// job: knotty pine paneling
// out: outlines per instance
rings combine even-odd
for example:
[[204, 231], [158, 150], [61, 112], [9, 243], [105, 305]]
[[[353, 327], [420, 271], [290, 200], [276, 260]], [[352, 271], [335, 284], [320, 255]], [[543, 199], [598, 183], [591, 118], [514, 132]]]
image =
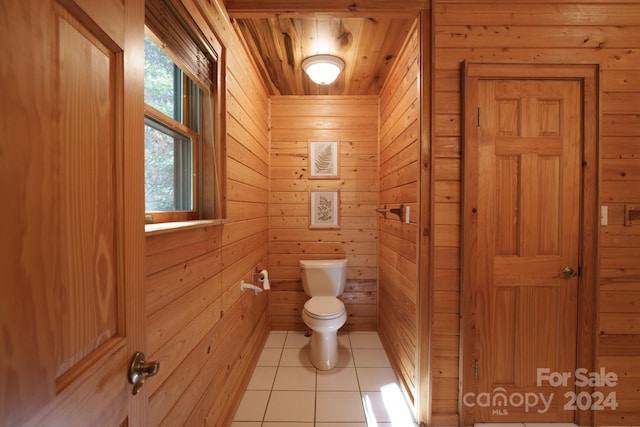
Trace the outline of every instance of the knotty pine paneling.
[[169, 425], [227, 425], [235, 411], [269, 330], [268, 295], [266, 291], [256, 296], [252, 291], [240, 292], [240, 280], [252, 282], [252, 272], [268, 267], [269, 193], [269, 165], [268, 95], [230, 26], [219, 1], [203, 4], [184, 0], [185, 7], [191, 12], [206, 36], [221, 35], [226, 54], [222, 59], [226, 62], [224, 96], [226, 111], [224, 123], [215, 123], [224, 130], [226, 174], [226, 203], [227, 221], [223, 224], [146, 236], [145, 272], [147, 347], [145, 351], [149, 360], [159, 360], [161, 365], [158, 375], [148, 382], [148, 420], [150, 426]]
[[[378, 204], [378, 97], [374, 96], [284, 96], [271, 98], [271, 133], [269, 230], [270, 278], [271, 282], [270, 301], [271, 328], [277, 330], [305, 330], [301, 316], [303, 305], [308, 298], [304, 293], [300, 277], [299, 259], [328, 259], [345, 258], [349, 259], [346, 288], [341, 298], [346, 306], [348, 317], [344, 330], [362, 330], [375, 331], [377, 322], [377, 245], [378, 237], [376, 208]], [[340, 191], [339, 229], [309, 229], [309, 191], [313, 189], [332, 189]], [[308, 170], [308, 141], [340, 141], [339, 179], [309, 179]]]
[[415, 402], [417, 389], [418, 320], [417, 245], [417, 223], [420, 162], [418, 78], [419, 72], [419, 31], [414, 25], [407, 42], [397, 58], [396, 63], [380, 95], [380, 207], [397, 208], [403, 205], [411, 208], [411, 222], [407, 224], [394, 214], [387, 213], [385, 217], [378, 215], [380, 289], [378, 331], [391, 362], [410, 399]]
[[[600, 64], [600, 119], [599, 152], [601, 163], [600, 202], [609, 207], [609, 225], [600, 229], [600, 282], [598, 318], [597, 364], [625, 376], [625, 384], [616, 389], [620, 406], [617, 411], [595, 411], [595, 425], [621, 425], [640, 424], [640, 398], [636, 388], [626, 383], [640, 382], [640, 370], [627, 367], [640, 357], [638, 317], [632, 310], [640, 285], [638, 226], [628, 227], [623, 226], [624, 204], [639, 204], [640, 184], [640, 121], [637, 101], [640, 97], [640, 7], [637, 2], [589, 1], [568, 3], [547, 1], [494, 2], [473, 0], [436, 0], [434, 4], [435, 73], [433, 154], [435, 218], [434, 274], [436, 282], [434, 307], [433, 343], [452, 338], [451, 322], [455, 321], [453, 292], [459, 292], [459, 238], [461, 182], [459, 177], [461, 142], [462, 61], [527, 63]], [[434, 387], [433, 422], [439, 425], [458, 425], [458, 400], [452, 389], [455, 383], [439, 379], [458, 378], [459, 363], [450, 348], [432, 347]]]

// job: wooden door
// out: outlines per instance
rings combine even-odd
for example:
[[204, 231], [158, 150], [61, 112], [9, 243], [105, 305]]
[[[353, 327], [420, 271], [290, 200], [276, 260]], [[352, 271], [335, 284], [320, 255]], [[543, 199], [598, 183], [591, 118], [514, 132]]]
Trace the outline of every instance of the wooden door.
[[[477, 110], [467, 112], [477, 120], [465, 143], [465, 208], [473, 212], [465, 223], [464, 274], [465, 321], [464, 380], [462, 403], [464, 422], [518, 422], [527, 421], [550, 422], [573, 421], [575, 413], [565, 409], [566, 393], [575, 390], [578, 276], [562, 270], [568, 267], [577, 273], [579, 268], [581, 202], [582, 118], [581, 82], [577, 80], [482, 79], [475, 82]], [[549, 375], [570, 375], [562, 384], [549, 380]]]
[[144, 231], [143, 227], [142, 74], [144, 3], [140, 0], [64, 0], [6, 0], [0, 7], [0, 36], [2, 63], [0, 67], [1, 103], [0, 192], [4, 205], [1, 210], [0, 265], [2, 287], [0, 291], [0, 425], [118, 426], [123, 424], [144, 425], [144, 393], [133, 398], [127, 374], [134, 350], [144, 350], [142, 288]]

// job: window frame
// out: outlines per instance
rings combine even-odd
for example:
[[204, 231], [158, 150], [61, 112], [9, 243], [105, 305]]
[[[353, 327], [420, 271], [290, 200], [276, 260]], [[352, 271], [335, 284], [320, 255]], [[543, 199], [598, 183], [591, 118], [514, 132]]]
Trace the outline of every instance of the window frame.
[[[153, 232], [175, 229], [177, 227], [187, 227], [205, 223], [222, 222], [226, 221], [226, 150], [224, 144], [225, 128], [225, 95], [226, 87], [223, 74], [224, 66], [224, 47], [214, 35], [205, 37], [186, 11], [180, 8], [181, 22], [189, 24], [189, 34], [197, 38], [196, 42], [211, 64], [210, 86], [203, 87], [200, 80], [191, 74], [188, 67], [184, 67], [179, 57], [166, 48], [165, 53], [200, 90], [200, 101], [199, 105], [200, 123], [197, 149], [198, 173], [194, 183], [197, 189], [194, 200], [197, 205], [197, 213], [186, 215], [175, 212], [145, 212], [146, 232]], [[149, 25], [145, 25], [145, 33], [159, 46], [166, 46]], [[154, 108], [145, 103], [145, 107], [149, 112]], [[187, 92], [188, 82], [182, 89]], [[188, 116], [183, 117], [183, 121], [188, 120]], [[186, 107], [186, 103], [181, 107]]]

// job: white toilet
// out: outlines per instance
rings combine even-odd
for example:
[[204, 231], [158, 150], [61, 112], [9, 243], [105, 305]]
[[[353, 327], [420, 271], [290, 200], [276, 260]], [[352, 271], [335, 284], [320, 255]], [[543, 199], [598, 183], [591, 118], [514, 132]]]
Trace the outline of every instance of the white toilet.
[[320, 370], [328, 370], [334, 368], [338, 360], [338, 351], [337, 332], [345, 323], [348, 316], [343, 302], [337, 298], [344, 290], [346, 282], [346, 273], [347, 259], [339, 259], [337, 260], [301, 260], [300, 264], [303, 287], [306, 294], [311, 297], [304, 305], [302, 318], [308, 328], [312, 329], [311, 348], [311, 363]]

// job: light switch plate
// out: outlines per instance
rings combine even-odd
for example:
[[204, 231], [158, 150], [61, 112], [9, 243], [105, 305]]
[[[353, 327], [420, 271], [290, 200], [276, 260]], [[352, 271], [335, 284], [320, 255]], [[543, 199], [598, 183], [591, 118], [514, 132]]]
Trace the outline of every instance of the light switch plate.
[[601, 206], [601, 226], [607, 226], [608, 224], [608, 206]]

